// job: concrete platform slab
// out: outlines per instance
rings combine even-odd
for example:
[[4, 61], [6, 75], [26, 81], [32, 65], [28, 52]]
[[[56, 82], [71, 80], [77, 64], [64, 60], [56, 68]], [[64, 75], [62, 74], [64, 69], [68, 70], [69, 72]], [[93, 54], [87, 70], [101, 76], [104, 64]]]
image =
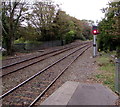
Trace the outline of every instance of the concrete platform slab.
[[71, 98], [72, 96], [79, 84], [78, 82], [71, 82], [69, 81], [64, 84], [50, 96], [49, 95], [48, 99], [47, 99], [40, 105], [67, 105], [67, 104]]
[[118, 96], [111, 91], [111, 90], [100, 84], [80, 84], [82, 83], [68, 81], [64, 84], [50, 96], [40, 105], [115, 105], [116, 99], [117, 101]]
[[79, 84], [79, 85], [74, 93], [72, 97], [69, 101], [67, 105], [115, 105], [116, 99], [117, 101], [117, 96], [109, 89], [104, 86], [100, 84]]

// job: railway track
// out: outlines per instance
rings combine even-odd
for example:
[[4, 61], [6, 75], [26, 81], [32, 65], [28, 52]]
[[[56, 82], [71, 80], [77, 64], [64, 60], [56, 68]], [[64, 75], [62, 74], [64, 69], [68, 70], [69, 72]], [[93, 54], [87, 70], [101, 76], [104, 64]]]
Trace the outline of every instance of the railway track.
[[[78, 43], [74, 42], [76, 43], [73, 42], [73, 43], [67, 45], [61, 46], [63, 47], [59, 46], [52, 48], [41, 50], [36, 51], [40, 54], [39, 52], [43, 52], [48, 50], [52, 50], [50, 49], [55, 50], [57, 49], [58, 51], [58, 48], [60, 49], [69, 47], [71, 44], [71, 46], [79, 44], [83, 44], [79, 42]], [[9, 58], [3, 60], [3, 64], [4, 62], [5, 60], [5, 62], [10, 60], [13, 59], [20, 59], [22, 57], [26, 57], [26, 55], [22, 55], [20, 56], [9, 57]], [[31, 56], [31, 52], [30, 54], [27, 54], [27, 56]], [[32, 54], [34, 54], [33, 52]], [[6, 63], [5, 65], [7, 65]], [[61, 48], [59, 48], [59, 47], [60, 47]], [[48, 53], [48, 52], [47, 51], [47, 53]], [[36, 53], [35, 54], [36, 56]]]
[[[26, 59], [19, 60], [19, 61], [8, 64], [5, 65], [0, 68], [1, 69], [2, 69], [13, 66], [17, 64], [18, 64], [31, 60], [45, 55], [50, 54], [57, 51], [61, 50], [63, 49], [57, 49], [52, 51], [51, 51], [43, 54], [31, 57], [30, 57]], [[19, 57], [14, 57], [16, 58], [9, 58], [11, 59], [15, 59]], [[62, 48], [64, 49], [66, 48]], [[9, 59], [8, 58], [8, 60], [9, 60]]]
[[[24, 104], [26, 105], [33, 106], [36, 102], [52, 85], [67, 69], [75, 60], [87, 50], [90, 46], [91, 45], [85, 45], [81, 47], [80, 48], [75, 50], [67, 55], [66, 55], [53, 63], [49, 65], [45, 68], [39, 71], [39, 72], [32, 76], [27, 79], [13, 88], [6, 92], [2, 95], [1, 94], [0, 99], [3, 99], [4, 104], [11, 105], [20, 105]], [[54, 69], [57, 68], [57, 69], [58, 70], [53, 72], [53, 68]], [[63, 63], [62, 65], [63, 61], [67, 63], [64, 66]], [[61, 67], [63, 68], [58, 68]], [[42, 94], [39, 94], [40, 93]]]
[[[47, 54], [55, 52], [63, 49], [68, 48], [79, 45], [86, 44], [84, 43], [83, 43], [77, 42], [79, 43], [75, 43], [73, 44], [60, 47], [57, 47], [53, 49], [50, 49], [50, 52], [48, 48], [48, 52], [46, 49], [47, 52], [45, 52], [42, 54], [38, 52], [39, 53], [32, 54], [32, 57], [31, 55], [25, 55], [14, 57], [9, 58], [2, 61], [2, 67], [0, 67], [0, 69], [3, 69], [8, 67], [14, 65], [21, 63], [28, 60], [33, 59], [38, 57], [43, 56]], [[16, 63], [15, 59], [19, 59], [18, 60]], [[9, 62], [10, 59], [12, 62]], [[87, 43], [89, 42], [85, 42]], [[25, 57], [27, 56], [27, 58]]]
[[75, 51], [73, 50], [80, 48], [78, 47], [75, 48], [70, 50], [66, 52], [60, 54], [53, 57], [51, 57], [47, 59], [35, 64], [28, 67], [20, 70], [16, 72], [9, 74], [11, 75], [6, 75], [6, 76], [2, 78], [2, 82], [3, 86], [1, 87], [3, 91], [3, 93], [7, 91], [7, 90], [12, 88], [19, 84], [20, 82], [25, 80], [33, 75], [39, 71], [43, 69], [49, 65], [57, 60], [59, 60], [59, 58], [63, 57], [72, 51]]
[[77, 45], [73, 45], [73, 46], [61, 49], [54, 50], [44, 54], [32, 57], [22, 60], [12, 63], [8, 65], [4, 66], [0, 69], [2, 69], [2, 75], [0, 75], [0, 77], [3, 77], [7, 75], [22, 69], [37, 63], [51, 57], [59, 54], [74, 48], [79, 46], [80, 45], [84, 45], [82, 44], [75, 44]]

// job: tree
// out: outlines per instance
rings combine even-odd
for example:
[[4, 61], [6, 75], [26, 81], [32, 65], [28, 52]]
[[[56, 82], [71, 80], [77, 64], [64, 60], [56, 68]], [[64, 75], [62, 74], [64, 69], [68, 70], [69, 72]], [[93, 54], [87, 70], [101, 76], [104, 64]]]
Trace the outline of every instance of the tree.
[[91, 32], [93, 21], [89, 20], [82, 20], [82, 33], [83, 35], [86, 39], [90, 39], [92, 35], [91, 36]]
[[39, 34], [37, 33], [35, 28], [29, 24], [28, 26], [22, 27], [22, 26], [18, 28], [18, 32], [16, 33], [17, 37], [16, 35], [16, 40], [20, 38], [23, 38], [25, 42], [26, 41], [38, 41], [40, 38]]
[[71, 30], [71, 31], [68, 32], [64, 38], [65, 40], [66, 45], [67, 44], [73, 42], [74, 38], [75, 32]]
[[[106, 49], [113, 50], [110, 48], [114, 48], [112, 49], [116, 48], [117, 50], [117, 56], [120, 57], [120, 1], [118, 2], [113, 2], [109, 3], [109, 7], [104, 9], [103, 10], [104, 14], [105, 12], [106, 17], [99, 23], [100, 35], [98, 36], [99, 40], [99, 42], [100, 42], [104, 43], [104, 45], [100, 43], [99, 43], [101, 48], [106, 47], [105, 51]], [[104, 46], [101, 46], [102, 45]]]
[[58, 11], [55, 18], [53, 22], [55, 24], [56, 28], [56, 35], [58, 35], [58, 38], [63, 41], [63, 39], [67, 32], [69, 32], [70, 28], [69, 30], [70, 20], [69, 16], [64, 12], [64, 11], [58, 10]]
[[33, 10], [31, 14], [28, 15], [29, 21], [28, 19], [28, 23], [32, 24], [36, 29], [36, 30], [41, 37], [42, 35], [41, 39], [42, 37], [42, 40], [49, 40], [50, 38], [50, 34], [53, 34], [51, 33], [50, 33], [52, 28], [53, 21], [56, 15], [58, 5], [55, 5], [52, 1], [48, 0], [44, 1], [46, 0], [40, 0], [39, 2], [35, 2], [33, 5], [32, 10]]
[[25, 16], [27, 10], [26, 5], [26, 3], [24, 2], [12, 2], [12, 0], [7, 0], [4, 2], [2, 2], [2, 29], [3, 35], [2, 33], [3, 39], [3, 43], [6, 47], [8, 56], [9, 55], [11, 55], [13, 51], [13, 44], [15, 36], [16, 30], [17, 32], [18, 27], [23, 20], [24, 20], [24, 16]]
[[72, 20], [74, 24], [73, 23], [74, 27], [71, 27], [75, 29], [71, 29], [75, 31], [75, 35], [74, 39], [78, 39], [85, 40], [84, 36], [82, 34], [82, 21], [75, 18], [76, 17], [71, 17], [71, 21]]
[[[79, 39], [83, 40], [88, 39], [87, 36], [91, 37], [90, 36], [91, 26], [90, 27], [88, 22], [85, 23], [87, 23], [85, 27], [83, 21], [79, 20], [74, 17], [72, 17], [66, 14], [64, 11], [60, 10], [59, 10], [56, 15], [56, 19], [55, 17], [54, 23], [56, 26], [56, 35], [58, 35], [61, 41], [62, 40], [65, 38], [66, 35], [68, 38], [68, 33], [71, 31], [75, 32], [74, 33], [74, 38], [71, 39]], [[87, 33], [86, 39], [83, 34], [86, 34], [84, 33], [85, 29], [88, 30], [88, 35]]]

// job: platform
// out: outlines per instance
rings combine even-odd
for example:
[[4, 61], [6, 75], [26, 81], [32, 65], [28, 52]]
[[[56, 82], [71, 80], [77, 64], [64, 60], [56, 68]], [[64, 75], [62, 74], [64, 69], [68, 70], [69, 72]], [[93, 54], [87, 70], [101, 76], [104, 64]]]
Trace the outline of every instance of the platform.
[[69, 81], [64, 84], [51, 95], [40, 105], [115, 105], [116, 99], [117, 101], [118, 96], [114, 93], [108, 88], [104, 86], [101, 84], [85, 84], [77, 82], [75, 82]]

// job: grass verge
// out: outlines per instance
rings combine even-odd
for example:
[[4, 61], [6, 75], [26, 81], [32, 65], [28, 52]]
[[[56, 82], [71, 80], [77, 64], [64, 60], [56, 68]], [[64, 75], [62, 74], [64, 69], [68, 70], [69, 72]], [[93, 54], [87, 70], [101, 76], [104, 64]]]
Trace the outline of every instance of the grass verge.
[[95, 78], [102, 83], [102, 84], [107, 86], [114, 91], [115, 91], [115, 80], [114, 82], [115, 78], [115, 64], [114, 59], [110, 56], [114, 54], [115, 53], [102, 53], [102, 55], [97, 58], [98, 66], [99, 66], [99, 70], [103, 72], [100, 73], [95, 75]]

